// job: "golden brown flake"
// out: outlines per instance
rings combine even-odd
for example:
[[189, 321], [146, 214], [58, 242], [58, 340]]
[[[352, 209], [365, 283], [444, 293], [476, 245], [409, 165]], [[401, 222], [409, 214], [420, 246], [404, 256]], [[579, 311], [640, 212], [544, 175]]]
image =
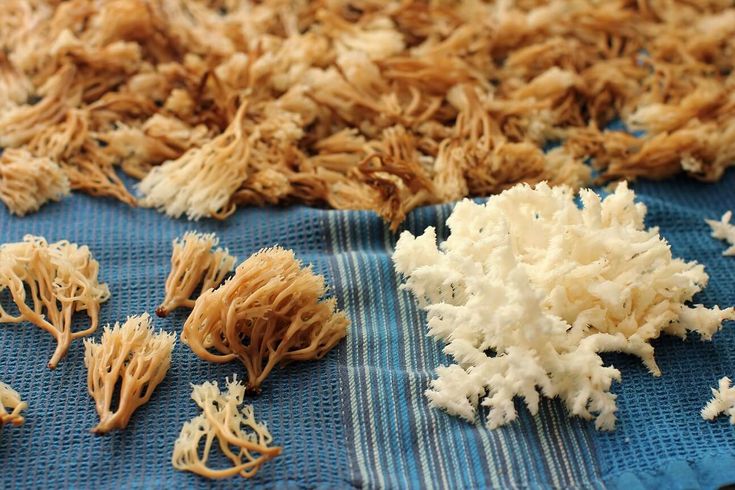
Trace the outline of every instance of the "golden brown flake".
[[220, 363], [238, 359], [244, 364], [248, 374], [248, 391], [258, 392], [262, 383], [276, 365], [289, 362], [321, 358], [345, 336], [349, 320], [343, 312], [337, 312], [335, 299], [321, 300], [326, 291], [323, 277], [313, 273], [310, 267], [302, 268], [292, 251], [276, 247], [262, 250], [251, 256], [237, 267], [235, 275], [217, 289], [205, 291], [197, 300], [181, 334], [182, 341], [188, 344], [197, 355], [204, 360]]
[[183, 238], [173, 240], [173, 251], [171, 259], [171, 270], [165, 284], [165, 299], [156, 310], [156, 314], [161, 317], [167, 316], [170, 312], [179, 307], [193, 308], [196, 301], [192, 298], [199, 285], [202, 292], [219, 286], [226, 276], [233, 268], [236, 258], [228, 253], [227, 249], [215, 248], [220, 240], [213, 234], [203, 234], [191, 231], [184, 234]]
[[[22, 242], [0, 245], [0, 292], [7, 290], [18, 311], [17, 315], [0, 308], [0, 323], [11, 323], [30, 322], [51, 334], [57, 342], [57, 347], [47, 367], [53, 369], [67, 352], [72, 340], [92, 334], [97, 329], [100, 305], [109, 299], [110, 293], [107, 285], [98, 281], [99, 264], [93, 257], [88, 247], [70, 243], [64, 240], [49, 245], [44, 238], [26, 235]], [[89, 326], [83, 330], [73, 331], [73, 314], [83, 310], [89, 318]]]
[[[175, 343], [176, 335], [164, 332], [154, 333], [149, 315], [146, 313], [139, 316], [130, 316], [124, 324], [116, 323], [114, 327], [106, 326], [99, 344], [89, 339], [85, 339], [85, 364], [88, 370], [88, 388], [90, 396], [94, 399], [100, 422], [92, 431], [96, 433], [104, 433], [127, 426], [133, 413], [149, 400], [154, 390], [164, 378], [171, 364], [171, 354]], [[113, 406], [113, 395], [119, 385], [119, 389], [117, 406]]]

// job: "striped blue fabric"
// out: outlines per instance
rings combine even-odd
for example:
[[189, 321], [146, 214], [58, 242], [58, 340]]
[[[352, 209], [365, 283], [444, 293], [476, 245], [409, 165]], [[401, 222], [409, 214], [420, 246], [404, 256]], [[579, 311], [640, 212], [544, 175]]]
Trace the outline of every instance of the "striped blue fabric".
[[[588, 422], [568, 417], [559, 400], [546, 400], [535, 418], [518, 402], [519, 422], [494, 431], [464, 422], [428, 407], [423, 394], [437, 365], [448, 361], [440, 345], [426, 337], [425, 319], [409, 293], [396, 292], [401, 280], [393, 272], [390, 258], [398, 235], [387, 230], [376, 216], [365, 212], [328, 214], [332, 273], [336, 292], [356, 323], [339, 360], [345, 365], [340, 382], [346, 389], [347, 436], [356, 442], [351, 454], [357, 464], [359, 482], [374, 488], [711, 488], [735, 481], [735, 429], [723, 419], [711, 424], [703, 421], [698, 415], [718, 377], [735, 374], [735, 337], [731, 323], [711, 343], [665, 338], [656, 342], [658, 362], [665, 376], [654, 379], [636, 358], [620, 355], [603, 356], [622, 370], [624, 382], [613, 388], [619, 395], [619, 423], [616, 433], [600, 433]], [[704, 217], [716, 218], [735, 206], [735, 172], [731, 171], [723, 182], [714, 186], [680, 179], [662, 183], [640, 183], [634, 187], [649, 209], [647, 225], [660, 227], [676, 255], [704, 263], [711, 278], [709, 286], [697, 299], [707, 305], [735, 305], [735, 259], [721, 256], [724, 245], [710, 238]], [[411, 213], [403, 228], [419, 234], [428, 226], [437, 226], [437, 236], [446, 237], [444, 222], [451, 210], [451, 205], [424, 208]]]
[[[16, 387], [30, 403], [24, 427], [3, 429], [0, 438], [1, 488], [385, 488], [626, 488], [712, 488], [735, 481], [735, 430], [725, 418], [705, 423], [698, 414], [719, 376], [735, 376], [735, 328], [731, 323], [710, 342], [665, 338], [655, 342], [662, 378], [652, 378], [638, 360], [614, 353], [603, 358], [622, 370], [623, 382], [612, 387], [618, 395], [619, 425], [614, 433], [599, 433], [590, 422], [568, 417], [558, 400], [545, 400], [534, 417], [518, 402], [519, 421], [491, 432], [479, 421], [473, 425], [429, 407], [423, 394], [438, 365], [447, 361], [440, 344], [426, 336], [425, 318], [408, 293], [400, 292], [390, 258], [397, 238], [373, 213], [318, 210], [303, 207], [241, 210], [225, 223], [173, 221], [150, 210], [132, 209], [115, 202], [77, 195], [20, 220], [0, 209], [0, 241], [17, 241], [27, 232], [88, 244], [101, 263], [101, 278], [109, 283], [113, 297], [102, 309], [102, 323], [124, 319], [128, 315], [152, 310], [162, 297], [172, 239], [190, 229], [216, 233], [240, 260], [262, 247], [282, 244], [327, 277], [332, 293], [353, 320], [347, 339], [321, 361], [294, 364], [275, 371], [267, 380], [262, 395], [251, 400], [258, 418], [265, 420], [284, 452], [247, 483], [237, 478], [215, 482], [174, 470], [169, 463], [172, 448], [182, 423], [197, 414], [188, 385], [245, 373], [238, 364], [216, 365], [202, 362], [184, 345], [176, 346], [171, 370], [148, 404], [138, 411], [125, 431], [97, 437], [87, 432], [97, 419], [93, 404], [86, 392], [82, 344], [77, 341], [55, 372], [44, 367], [54, 345], [49, 335], [30, 325], [0, 326], [0, 379]], [[634, 187], [649, 208], [648, 225], [660, 227], [675, 255], [703, 262], [712, 279], [698, 299], [705, 304], [735, 305], [735, 259], [721, 256], [725, 245], [710, 238], [704, 217], [714, 218], [735, 207], [735, 172], [731, 171], [721, 183], [712, 186], [681, 179], [660, 183], [640, 183]], [[410, 215], [404, 227], [418, 234], [428, 225], [436, 225], [440, 236], [446, 235], [444, 223], [451, 205], [421, 208]], [[179, 332], [186, 313], [179, 312], [155, 323], [158, 328]]]

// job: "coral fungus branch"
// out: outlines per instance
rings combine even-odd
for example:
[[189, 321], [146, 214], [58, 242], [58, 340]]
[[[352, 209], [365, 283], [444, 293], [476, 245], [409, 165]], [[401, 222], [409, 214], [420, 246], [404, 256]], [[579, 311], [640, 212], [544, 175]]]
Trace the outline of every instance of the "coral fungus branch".
[[233, 277], [216, 289], [205, 292], [197, 300], [183, 330], [182, 339], [202, 359], [214, 362], [227, 362], [237, 358], [244, 364], [248, 374], [248, 390], [256, 392], [275, 366], [282, 363], [321, 358], [345, 336], [349, 321], [344, 313], [336, 311], [336, 301], [332, 299], [321, 300], [326, 291], [323, 277], [313, 273], [310, 268], [302, 268], [292, 251], [276, 247], [259, 251], [239, 265]]
[[[220, 392], [216, 382], [206, 382], [201, 385], [193, 385], [192, 398], [202, 410], [202, 414], [185, 423], [175, 444], [172, 456], [172, 465], [179, 470], [190, 471], [207, 478], [216, 479], [225, 478], [237, 475], [247, 478], [254, 476], [263, 464], [281, 454], [281, 447], [270, 446], [272, 438], [266, 426], [256, 421], [252, 406], [239, 407], [243, 402], [245, 387], [234, 376], [232, 381], [228, 381], [228, 392]], [[222, 451], [232, 464], [231, 468], [213, 469], [206, 465], [215, 437]], [[202, 439], [204, 439], [203, 448], [200, 453]], [[231, 450], [234, 445], [235, 451]]]
[[731, 387], [731, 380], [727, 377], [722, 377], [718, 383], [718, 389], [712, 388], [711, 390], [713, 397], [701, 411], [702, 418], [706, 420], [713, 420], [721, 414], [729, 415], [729, 422], [735, 426], [735, 387]]
[[[85, 340], [85, 364], [88, 370], [88, 390], [94, 401], [101, 421], [91, 430], [96, 433], [104, 433], [112, 430], [126, 428], [133, 413], [150, 399], [155, 389], [164, 378], [171, 364], [171, 355], [176, 339], [175, 335], [163, 332], [155, 334], [150, 324], [151, 319], [147, 313], [142, 315], [129, 317], [123, 325], [116, 323], [114, 327], [106, 327], [99, 344], [91, 340]], [[117, 407], [112, 405], [115, 389], [119, 386]]]
[[57, 201], [69, 194], [70, 190], [69, 180], [60, 167], [49, 158], [41, 157], [35, 157], [27, 150], [10, 148], [4, 151], [0, 157], [0, 198], [12, 213], [21, 216], [36, 211], [47, 201]]
[[161, 305], [155, 310], [157, 315], [163, 317], [178, 307], [193, 308], [194, 304], [193, 294], [199, 285], [202, 292], [219, 286], [227, 275], [233, 268], [236, 258], [229, 254], [227, 249], [215, 248], [220, 240], [213, 234], [202, 234], [194, 232], [186, 232], [182, 238], [173, 240], [173, 251], [171, 259], [171, 270], [165, 284], [165, 297]]
[[[65, 355], [73, 339], [93, 333], [97, 329], [100, 305], [111, 297], [106, 284], [98, 282], [99, 264], [92, 256], [87, 246], [79, 246], [63, 240], [49, 245], [44, 238], [26, 235], [23, 242], [0, 245], [0, 292], [7, 290], [19, 313], [16, 317], [0, 308], [0, 322], [18, 323], [28, 321], [45, 330], [55, 338], [57, 346], [48, 366], [53, 369]], [[72, 331], [74, 312], [84, 311], [89, 318], [89, 326], [84, 330]], [[26, 291], [27, 287], [30, 291], [30, 298]]]

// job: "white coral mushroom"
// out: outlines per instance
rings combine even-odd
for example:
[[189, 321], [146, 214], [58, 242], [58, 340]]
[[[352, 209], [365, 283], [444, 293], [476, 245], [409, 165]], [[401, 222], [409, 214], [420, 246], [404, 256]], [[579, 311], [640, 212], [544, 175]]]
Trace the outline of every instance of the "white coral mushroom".
[[734, 310], [685, 305], [709, 280], [701, 265], [673, 258], [669, 246], [656, 230], [644, 228], [645, 206], [634, 201], [635, 194], [623, 183], [604, 200], [588, 189], [580, 193], [583, 208], [576, 207], [573, 192], [565, 187], [552, 188], [543, 183], [536, 186], [518, 185], [488, 200], [484, 206], [468, 200], [458, 203], [447, 222], [452, 234], [438, 248], [433, 227], [417, 238], [405, 231], [399, 239], [393, 258], [396, 270], [406, 278], [403, 288], [412, 291], [427, 314], [430, 335], [447, 343], [444, 351], [454, 357], [456, 364], [440, 367], [427, 395], [432, 404], [471, 421], [479, 404], [489, 407], [488, 424], [493, 429], [517, 418], [513, 398], [521, 395], [532, 413], [538, 412], [539, 393], [548, 398], [559, 396], [572, 414], [595, 420], [598, 429], [614, 429], [617, 396], [610, 392], [611, 382], [620, 380], [620, 371], [603, 363], [599, 352], [620, 351], [637, 355], [654, 375], [660, 375], [649, 341], [664, 333], [685, 336], [687, 331], [695, 331], [708, 340], [724, 320], [735, 318]]
[[191, 148], [177, 159], [167, 161], [161, 165], [152, 169], [138, 186], [143, 197], [140, 201], [141, 205], [148, 207], [154, 207], [172, 217], [179, 217], [184, 214], [193, 221], [205, 217], [225, 218], [234, 212], [235, 207], [230, 202], [232, 196], [247, 177], [248, 163], [252, 140], [245, 137], [243, 122], [248, 103], [243, 103], [226, 131], [200, 147]]
[[723, 252], [723, 255], [731, 256], [735, 256], [735, 225], [731, 224], [730, 222], [732, 215], [732, 211], [727, 211], [722, 217], [720, 221], [707, 219], [705, 220], [712, 230], [711, 235], [714, 238], [723, 240], [730, 244], [731, 246]]
[[711, 388], [713, 397], [701, 411], [701, 416], [706, 420], [713, 420], [718, 416], [723, 413], [730, 416], [730, 423], [735, 425], [735, 387], [731, 387], [731, 381], [728, 377], [724, 377], [719, 380], [719, 389]]

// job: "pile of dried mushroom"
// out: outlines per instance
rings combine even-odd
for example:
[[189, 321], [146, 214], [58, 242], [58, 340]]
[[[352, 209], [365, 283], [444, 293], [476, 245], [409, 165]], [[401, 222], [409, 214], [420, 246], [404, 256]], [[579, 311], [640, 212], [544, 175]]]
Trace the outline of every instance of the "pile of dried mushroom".
[[[140, 180], [141, 203], [175, 216], [226, 218], [237, 206], [300, 202], [343, 209], [374, 209], [395, 227], [414, 206], [498, 192], [520, 181], [564, 183], [576, 188], [592, 179], [588, 159], [605, 179], [670, 176], [682, 171], [703, 180], [716, 180], [735, 159], [735, 8], [726, 0], [529, 1], [486, 3], [479, 0], [358, 0], [241, 2], [234, 0], [6, 0], [0, 3], [0, 147], [23, 149], [60, 167], [73, 189], [137, 203], [116, 174], [115, 167]], [[603, 129], [616, 118], [646, 134], [642, 138]], [[57, 191], [15, 210], [21, 213], [59, 195]], [[5, 187], [16, 174], [0, 171]], [[562, 144], [546, 154], [541, 148], [556, 141]], [[0, 196], [10, 207], [19, 198]], [[42, 169], [40, 161], [29, 159], [29, 167]]]
[[[488, 2], [480, 0], [0, 0], [0, 198], [13, 214], [24, 215], [75, 190], [154, 208], [174, 217], [226, 219], [239, 206], [297, 202], [343, 209], [372, 209], [396, 229], [413, 207], [502, 192], [520, 182], [563, 184], [575, 189], [591, 182], [596, 169], [600, 180], [664, 178], [683, 172], [701, 180], [716, 181], [735, 160], [735, 5], [726, 0], [528, 0]], [[249, 405], [241, 407], [246, 393], [256, 392], [276, 364], [322, 357], [345, 336], [349, 320], [326, 295], [324, 279], [301, 265], [292, 252], [277, 247], [263, 249], [240, 264], [211, 236], [191, 232], [175, 241], [164, 301], [156, 312], [162, 317], [178, 307], [193, 308], [180, 337], [200, 358], [214, 362], [242, 361], [248, 376], [245, 385], [234, 378], [223, 392], [214, 382], [193, 386], [192, 397], [203, 413], [184, 425], [171, 458], [175, 467], [212, 478], [250, 476], [281, 451]], [[50, 333], [58, 343], [48, 366], [55, 367], [73, 340], [96, 332], [100, 307], [111, 293], [98, 279], [98, 264], [86, 246], [29, 236], [22, 242], [0, 246], [0, 291], [13, 300], [18, 315], [0, 308], [0, 323], [30, 322]], [[98, 343], [85, 339], [88, 390], [101, 419], [94, 432], [123, 429], [164, 378], [170, 366], [176, 335], [155, 331], [145, 313], [105, 329]], [[12, 387], [0, 382], [0, 424], [21, 424], [26, 404]], [[732, 412], [733, 390], [725, 377], [704, 415]], [[232, 466], [215, 470], [206, 464], [215, 439]], [[600, 427], [613, 427], [614, 397], [601, 390], [609, 406], [599, 410]], [[473, 416], [478, 394], [461, 397], [463, 385], [449, 384], [468, 414]], [[730, 240], [729, 215], [712, 224], [715, 237]], [[139, 181], [136, 198], [120, 179], [118, 169]], [[71, 329], [77, 311], [89, 316], [87, 328]], [[617, 119], [636, 134], [606, 128]], [[454, 397], [440, 399], [452, 412]], [[589, 415], [586, 404], [574, 413]], [[516, 416], [507, 409], [501, 422]], [[529, 407], [538, 401], [534, 390]]]

